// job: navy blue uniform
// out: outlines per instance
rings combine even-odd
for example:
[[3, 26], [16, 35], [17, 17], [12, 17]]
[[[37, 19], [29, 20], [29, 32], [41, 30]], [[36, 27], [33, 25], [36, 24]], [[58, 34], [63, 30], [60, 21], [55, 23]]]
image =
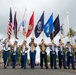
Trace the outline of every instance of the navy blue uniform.
[[61, 44], [58, 48], [59, 51], [58, 52], [59, 66], [60, 70], [62, 67], [62, 63], [65, 70], [66, 68], [66, 62], [65, 57], [64, 46], [63, 48]]
[[21, 55], [21, 68], [22, 68], [26, 69], [26, 65], [27, 59], [27, 50], [29, 49], [25, 48], [24, 52], [22, 48]]
[[38, 46], [33, 42], [32, 42], [29, 44], [30, 48], [30, 53], [29, 51], [30, 57], [30, 64], [32, 69], [34, 69], [35, 63], [36, 50], [36, 46]]
[[8, 45], [5, 41], [4, 43], [4, 47], [3, 58], [4, 64], [4, 68], [6, 68], [7, 59], [8, 59], [10, 51], [10, 45]]
[[15, 52], [13, 47], [12, 49], [12, 68], [15, 68], [16, 67], [16, 63], [18, 56], [18, 49], [17, 47]]
[[75, 69], [74, 64], [74, 56], [72, 46], [68, 46], [67, 49], [67, 65], [69, 69], [70, 67], [70, 61], [72, 65], [72, 69]]
[[57, 70], [56, 59], [57, 55], [56, 57], [56, 50], [55, 52], [56, 45], [54, 44], [53, 43], [50, 47], [50, 65], [52, 69], [54, 65], [55, 70], [56, 68]]
[[35, 52], [30, 51], [30, 64], [32, 69], [34, 69], [35, 63], [35, 62], [36, 50], [33, 51]]

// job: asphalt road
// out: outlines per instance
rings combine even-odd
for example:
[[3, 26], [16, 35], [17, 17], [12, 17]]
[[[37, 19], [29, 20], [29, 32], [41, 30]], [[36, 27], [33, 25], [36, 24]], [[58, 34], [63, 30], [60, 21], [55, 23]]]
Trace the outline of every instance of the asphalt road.
[[68, 69], [58, 69], [54, 70], [56, 69], [52, 69], [48, 68], [50, 69], [47, 69], [43, 68], [45, 69], [40, 69], [40, 67], [36, 67], [35, 69], [30, 69], [30, 67], [27, 67], [27, 69], [20, 69], [20, 67], [16, 67], [16, 69], [11, 69], [13, 68], [9, 67], [6, 69], [5, 69], [2, 67], [0, 67], [0, 75], [76, 75], [76, 70]]

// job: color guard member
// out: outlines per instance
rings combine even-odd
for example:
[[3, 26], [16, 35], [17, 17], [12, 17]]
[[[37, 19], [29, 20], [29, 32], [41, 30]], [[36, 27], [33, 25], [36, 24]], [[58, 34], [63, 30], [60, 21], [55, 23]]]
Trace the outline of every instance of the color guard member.
[[40, 65], [42, 70], [43, 66], [43, 58], [44, 60], [46, 69], [48, 69], [47, 60], [47, 54], [46, 49], [48, 45], [46, 44], [45, 43], [43, 39], [42, 38], [40, 45], [39, 43], [40, 51]]
[[36, 50], [37, 44], [34, 42], [34, 38], [31, 38], [31, 42], [29, 43], [30, 49], [30, 64], [32, 69], [34, 69], [35, 63]]
[[26, 68], [27, 56], [28, 49], [27, 44], [26, 46], [27, 41], [23, 41], [23, 44], [21, 46], [21, 68], [27, 69]]
[[74, 57], [73, 46], [69, 43], [71, 42], [67, 42], [66, 48], [67, 50], [67, 65], [69, 70], [70, 68], [70, 61], [72, 65], [72, 69], [75, 69], [74, 62]]
[[57, 58], [56, 53], [56, 47], [57, 47], [55, 43], [54, 44], [54, 40], [50, 41], [53, 42], [49, 45], [50, 49], [50, 63], [51, 69], [52, 69], [54, 65], [54, 69], [57, 69], [56, 60], [56, 56]]
[[62, 67], [62, 63], [65, 70], [66, 69], [66, 65], [65, 54], [64, 48], [64, 44], [63, 44], [61, 39], [59, 39], [59, 44], [58, 49], [58, 53], [59, 65], [60, 70]]
[[6, 38], [8, 39], [5, 39], [4, 43], [3, 41], [4, 47], [3, 57], [4, 65], [4, 69], [6, 69], [6, 66], [7, 60], [9, 56], [11, 44], [10, 43], [10, 38]]
[[18, 57], [18, 42], [16, 40], [12, 46], [12, 67], [14, 70], [16, 66], [16, 62]]

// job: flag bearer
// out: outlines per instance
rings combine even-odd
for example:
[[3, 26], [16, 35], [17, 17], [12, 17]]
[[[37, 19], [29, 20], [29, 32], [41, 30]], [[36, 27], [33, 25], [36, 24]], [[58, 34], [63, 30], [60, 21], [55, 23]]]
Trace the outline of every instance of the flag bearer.
[[73, 46], [74, 50], [75, 60], [75, 66], [76, 64], [76, 38], [75, 40], [75, 45]]
[[31, 42], [29, 43], [30, 49], [30, 64], [32, 69], [34, 69], [35, 63], [36, 50], [37, 44], [34, 42], [34, 38], [31, 38]]
[[58, 49], [58, 53], [59, 65], [60, 70], [62, 67], [62, 63], [65, 70], [66, 68], [66, 64], [65, 57], [64, 44], [63, 44], [61, 39], [59, 39], [59, 44]]
[[73, 46], [69, 43], [71, 42], [67, 42], [66, 48], [67, 50], [67, 65], [70, 70], [70, 61], [72, 65], [72, 69], [75, 69], [74, 62], [74, 57]]
[[16, 62], [18, 57], [18, 42], [16, 40], [12, 46], [12, 67], [14, 70], [16, 66]]
[[26, 44], [28, 42], [24, 41], [23, 40], [23, 44], [21, 46], [21, 68], [27, 69], [26, 68], [27, 56], [27, 52], [28, 48]]
[[4, 43], [3, 41], [4, 47], [3, 57], [4, 65], [4, 69], [6, 69], [6, 66], [7, 60], [9, 56], [11, 44], [10, 43], [10, 38], [6, 38], [8, 39], [5, 39]]
[[40, 65], [42, 70], [43, 66], [43, 61], [44, 59], [46, 69], [48, 69], [47, 60], [47, 54], [46, 49], [48, 45], [46, 44], [45, 43], [43, 39], [42, 38], [40, 45], [39, 43], [40, 51]]
[[55, 45], [54, 40], [51, 41], [53, 42], [49, 45], [50, 49], [50, 65], [52, 70], [53, 67], [54, 65], [54, 69], [57, 69], [56, 60], [56, 43]]

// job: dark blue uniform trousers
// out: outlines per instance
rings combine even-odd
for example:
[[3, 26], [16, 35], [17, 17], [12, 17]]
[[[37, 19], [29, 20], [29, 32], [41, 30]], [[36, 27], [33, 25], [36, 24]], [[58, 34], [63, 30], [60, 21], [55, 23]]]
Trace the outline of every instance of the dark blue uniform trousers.
[[76, 68], [74, 66], [74, 55], [70, 56], [70, 52], [67, 52], [67, 65], [69, 69], [70, 67], [70, 61], [72, 65], [72, 68]]
[[27, 57], [27, 53], [26, 52], [23, 56], [21, 53], [21, 68], [26, 68]]
[[35, 64], [35, 62], [36, 50], [33, 52], [30, 51], [30, 62], [31, 68], [34, 68]]
[[53, 54], [53, 51], [50, 51], [50, 65], [52, 69], [54, 65], [54, 68], [57, 68], [56, 63], [56, 52], [54, 51], [55, 54]]
[[63, 52], [59, 51], [58, 50], [58, 54], [59, 64], [60, 69], [61, 68], [63, 63], [63, 67], [66, 68], [66, 62], [65, 58], [65, 54], [64, 51], [62, 55], [61, 53]]
[[13, 55], [14, 52], [12, 52], [12, 67], [15, 68], [16, 67], [16, 63], [18, 56], [18, 52], [16, 52], [16, 55]]
[[9, 51], [4, 51], [3, 54], [4, 66], [5, 67], [6, 67], [6, 63], [9, 56], [9, 52], [11, 51], [7, 50]]

